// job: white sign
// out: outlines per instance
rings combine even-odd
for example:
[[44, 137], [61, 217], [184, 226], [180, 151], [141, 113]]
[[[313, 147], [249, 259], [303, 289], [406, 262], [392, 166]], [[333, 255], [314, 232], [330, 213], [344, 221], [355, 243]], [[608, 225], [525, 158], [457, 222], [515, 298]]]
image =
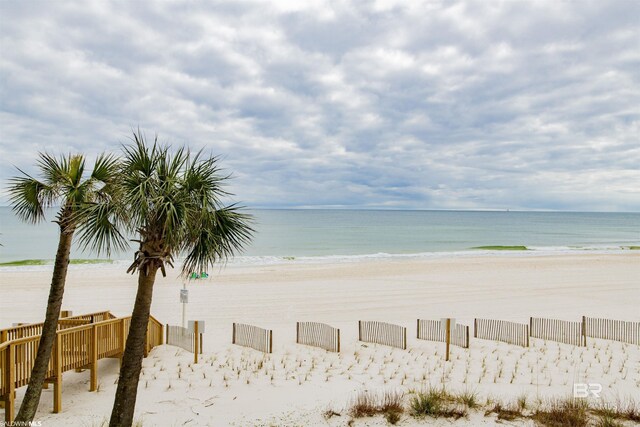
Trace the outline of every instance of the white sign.
[[[448, 318], [441, 318], [441, 330], [446, 333], [447, 323]], [[451, 331], [455, 330], [456, 322], [455, 318], [450, 318], [450, 329]]]
[[[195, 321], [188, 321], [188, 332], [191, 333], [195, 333]], [[205, 322], [203, 321], [198, 321], [198, 332], [200, 333], [204, 333], [205, 331]]]
[[180, 302], [183, 303], [188, 303], [188, 290], [186, 289], [181, 289], [180, 292]]

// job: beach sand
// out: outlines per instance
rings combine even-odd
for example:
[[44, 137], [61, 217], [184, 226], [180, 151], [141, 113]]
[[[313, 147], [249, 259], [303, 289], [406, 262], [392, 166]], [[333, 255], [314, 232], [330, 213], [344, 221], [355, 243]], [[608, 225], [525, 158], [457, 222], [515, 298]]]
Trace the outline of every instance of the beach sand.
[[[188, 283], [187, 319], [206, 321], [202, 362], [193, 366], [191, 354], [174, 346], [158, 346], [144, 362], [135, 414], [146, 425], [347, 425], [347, 406], [360, 391], [411, 391], [444, 384], [450, 390], [475, 392], [482, 398], [511, 400], [526, 394], [530, 400], [571, 396], [574, 382], [597, 382], [603, 385], [603, 398], [613, 401], [632, 396], [640, 386], [640, 352], [638, 346], [590, 338], [586, 348], [534, 339], [528, 348], [472, 338], [469, 350], [452, 346], [452, 361], [443, 364], [444, 344], [415, 339], [416, 319], [456, 318], [458, 323], [472, 326], [474, 317], [528, 322], [530, 316], [579, 321], [582, 315], [636, 321], [640, 320], [640, 253], [613, 254], [515, 255], [458, 256], [450, 258], [378, 259], [339, 263], [302, 263], [295, 260], [277, 265], [231, 266], [210, 273], [210, 277]], [[88, 393], [89, 371], [64, 375], [63, 413], [52, 414], [52, 389], [44, 390], [37, 419], [52, 425], [98, 425], [110, 416], [119, 363], [112, 359], [100, 361], [99, 392]], [[63, 308], [79, 313], [109, 310], [118, 315], [130, 315], [135, 296], [137, 277], [125, 274], [123, 265], [93, 267], [83, 266], [69, 270]], [[13, 322], [40, 322], [45, 309], [50, 271], [12, 271], [0, 270], [0, 328]], [[408, 350], [357, 342], [357, 320], [378, 320], [408, 327]], [[181, 325], [180, 280], [174, 270], [169, 277], [157, 279], [151, 313], [163, 323]], [[295, 344], [295, 321], [324, 322], [341, 329], [342, 350], [340, 354]], [[269, 355], [230, 344], [232, 322], [246, 323], [273, 330], [274, 353]], [[495, 424], [495, 418], [473, 413], [455, 425]], [[381, 417], [359, 420], [356, 425], [386, 425]], [[342, 415], [325, 419], [322, 414], [330, 409]], [[399, 425], [424, 424], [407, 417]], [[18, 389], [18, 406], [25, 388]]]

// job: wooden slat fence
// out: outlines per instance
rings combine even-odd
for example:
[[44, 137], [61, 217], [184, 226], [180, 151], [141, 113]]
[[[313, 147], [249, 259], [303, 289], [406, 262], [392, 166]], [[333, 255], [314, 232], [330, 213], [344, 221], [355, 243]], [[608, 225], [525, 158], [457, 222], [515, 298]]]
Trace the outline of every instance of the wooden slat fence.
[[335, 352], [340, 352], [340, 330], [324, 323], [310, 322], [297, 322], [296, 327], [296, 343], [323, 348], [328, 351]]
[[272, 330], [269, 330], [250, 325], [238, 323], [233, 323], [232, 339], [232, 343], [243, 346], [248, 347], [267, 353], [272, 353], [273, 342], [272, 337]]
[[608, 319], [594, 318], [583, 316], [583, 321], [585, 328], [585, 335], [588, 337], [613, 340], [638, 345], [640, 345], [640, 322], [625, 321]]
[[525, 347], [529, 347], [529, 325], [507, 321], [490, 319], [480, 319], [476, 318], [474, 321], [474, 338], [498, 341]]
[[[90, 391], [97, 390], [97, 360], [107, 357], [119, 357], [123, 354], [130, 323], [130, 317], [109, 319], [101, 322], [61, 329], [57, 331], [45, 380], [54, 384], [54, 412], [61, 412], [61, 397], [62, 373], [71, 369], [90, 368], [91, 372]], [[15, 416], [14, 399], [14, 390], [28, 384], [40, 341], [39, 334], [0, 343], [0, 397], [4, 403], [5, 411], [5, 422], [10, 423]], [[150, 315], [147, 338], [147, 347], [152, 348], [163, 343], [162, 324]]]
[[407, 348], [407, 344], [406, 327], [403, 326], [376, 321], [359, 321], [359, 341], [374, 343], [405, 349]]
[[[166, 324], [166, 343], [170, 345], [178, 346], [194, 354], [196, 345], [195, 333], [191, 332], [186, 328], [179, 326], [175, 326]], [[200, 338], [198, 347], [199, 354], [202, 354], [202, 334], [199, 334]]]
[[[59, 330], [102, 321], [115, 318], [115, 316], [108, 311], [103, 311], [94, 313], [84, 314], [76, 316], [67, 317], [59, 319], [57, 329]], [[7, 341], [38, 335], [40, 335], [42, 331], [43, 323], [34, 323], [32, 324], [24, 324], [0, 330], [0, 343]]]
[[[446, 341], [446, 333], [442, 329], [440, 320], [431, 320], [417, 319], [417, 338], [424, 340], [444, 342]], [[469, 326], [458, 324], [456, 324], [454, 329], [451, 331], [450, 340], [450, 344], [465, 348], [469, 348]]]
[[530, 336], [536, 338], [559, 342], [579, 346], [584, 346], [583, 327], [582, 322], [578, 322], [555, 319], [538, 318], [530, 317]]

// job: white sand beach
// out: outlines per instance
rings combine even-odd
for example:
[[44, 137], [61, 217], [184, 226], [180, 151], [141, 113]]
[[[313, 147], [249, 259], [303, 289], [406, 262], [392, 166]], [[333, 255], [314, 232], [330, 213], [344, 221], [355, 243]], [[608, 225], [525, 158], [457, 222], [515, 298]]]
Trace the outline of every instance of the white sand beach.
[[[372, 260], [344, 263], [290, 263], [254, 266], [229, 266], [206, 279], [189, 282], [188, 319], [206, 321], [202, 361], [194, 366], [191, 354], [174, 346], [156, 347], [144, 362], [135, 415], [145, 425], [348, 425], [348, 404], [360, 391], [407, 391], [443, 384], [450, 390], [477, 392], [479, 397], [509, 400], [526, 394], [530, 400], [571, 396], [574, 382], [597, 382], [603, 385], [603, 397], [613, 402], [633, 396], [640, 386], [640, 347], [628, 344], [590, 339], [586, 348], [533, 339], [529, 348], [471, 338], [470, 349], [452, 348], [452, 361], [443, 364], [444, 344], [416, 339], [416, 319], [456, 318], [458, 323], [472, 326], [474, 317], [526, 322], [532, 316], [578, 321], [582, 315], [637, 321], [640, 302], [640, 253], [538, 256], [506, 254], [447, 258], [392, 260]], [[100, 361], [99, 392], [88, 392], [89, 372], [64, 374], [63, 413], [52, 414], [52, 389], [44, 390], [37, 418], [47, 425], [100, 425], [110, 415], [118, 370], [117, 359]], [[126, 275], [121, 265], [101, 267], [80, 266], [69, 270], [64, 307], [78, 314], [110, 309], [116, 315], [129, 315], [133, 306], [137, 277]], [[16, 322], [38, 322], [44, 313], [50, 276], [48, 271], [9, 271], [0, 271], [0, 328]], [[357, 342], [357, 320], [380, 320], [408, 327], [408, 350]], [[295, 321], [324, 322], [341, 329], [342, 350], [339, 354], [295, 344]], [[156, 281], [151, 313], [163, 323], [181, 324], [181, 307], [178, 296], [183, 283], [172, 270], [170, 276]], [[269, 355], [231, 344], [231, 323], [242, 322], [273, 330], [274, 352]], [[454, 423], [461, 425], [495, 424], [495, 417], [474, 413]], [[355, 425], [386, 425], [383, 418], [358, 419]], [[398, 425], [425, 424], [405, 416]], [[327, 419], [322, 415], [328, 410], [341, 414]], [[18, 390], [18, 406], [25, 387]]]

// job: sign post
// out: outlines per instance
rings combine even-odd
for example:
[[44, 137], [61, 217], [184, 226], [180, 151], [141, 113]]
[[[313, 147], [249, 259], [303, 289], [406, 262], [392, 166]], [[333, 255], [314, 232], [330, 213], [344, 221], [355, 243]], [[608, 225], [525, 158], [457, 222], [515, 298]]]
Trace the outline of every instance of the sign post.
[[183, 282], [183, 289], [180, 290], [180, 301], [182, 304], [182, 327], [186, 329], [186, 305], [188, 302], [188, 291], [186, 288], [186, 282]]

